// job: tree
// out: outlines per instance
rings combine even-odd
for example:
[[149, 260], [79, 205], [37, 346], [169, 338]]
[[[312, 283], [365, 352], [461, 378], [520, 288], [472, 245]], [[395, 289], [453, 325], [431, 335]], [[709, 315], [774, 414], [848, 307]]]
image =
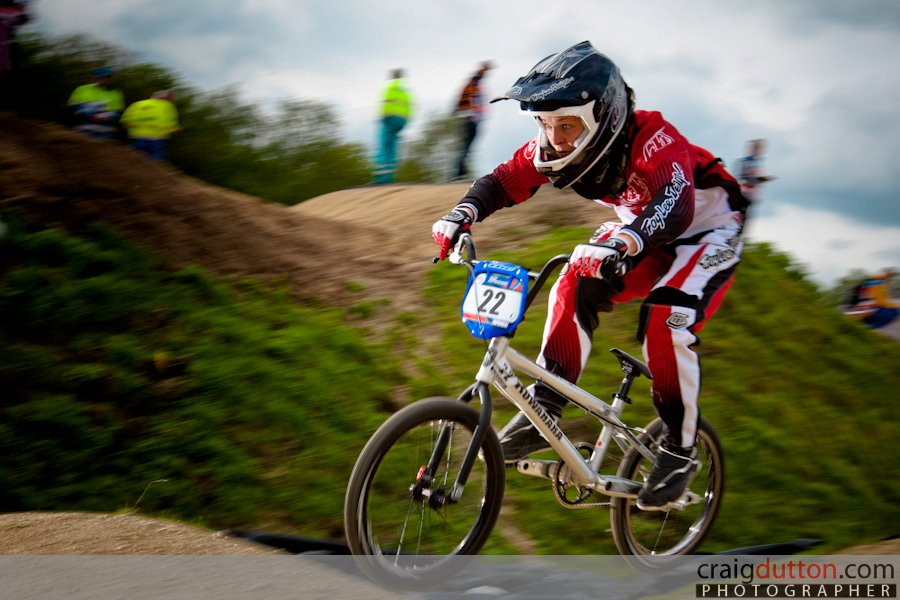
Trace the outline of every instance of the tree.
[[403, 159], [397, 173], [398, 180], [405, 181], [434, 182], [447, 181], [458, 152], [459, 141], [459, 124], [456, 116], [437, 113], [430, 113], [420, 137], [407, 144]]

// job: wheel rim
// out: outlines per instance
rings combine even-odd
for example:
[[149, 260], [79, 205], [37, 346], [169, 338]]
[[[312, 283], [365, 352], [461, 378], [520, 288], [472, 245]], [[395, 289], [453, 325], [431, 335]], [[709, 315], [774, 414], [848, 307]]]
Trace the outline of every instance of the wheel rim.
[[[369, 553], [390, 568], [399, 571], [424, 571], [439, 565], [445, 557], [473, 551], [474, 538], [481, 529], [489, 480], [484, 462], [476, 460], [462, 496], [458, 502], [435, 507], [430, 504], [427, 497], [414, 497], [411, 491], [429, 458], [441, 428], [447, 421], [424, 421], [406, 429], [393, 443], [369, 472], [366, 497], [359, 516]], [[433, 476], [432, 485], [426, 488], [429, 494], [449, 494], [472, 433], [465, 424], [452, 420], [452, 434], [444, 457]]]
[[[626, 500], [623, 517], [627, 543], [632, 554], [640, 555], [674, 555], [690, 553], [699, 545], [715, 518], [722, 491], [722, 471], [721, 458], [712, 439], [702, 429], [698, 434], [696, 446], [701, 466], [688, 489], [699, 496], [699, 501], [684, 508], [667, 511], [644, 511], [637, 508], [634, 500]], [[633, 471], [630, 478], [640, 481], [644, 480], [652, 467], [649, 460], [642, 458]]]

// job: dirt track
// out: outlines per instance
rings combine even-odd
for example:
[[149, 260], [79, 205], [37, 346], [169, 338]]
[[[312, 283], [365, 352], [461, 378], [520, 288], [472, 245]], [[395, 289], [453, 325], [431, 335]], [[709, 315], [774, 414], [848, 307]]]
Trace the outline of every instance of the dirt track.
[[[291, 208], [209, 185], [183, 174], [167, 164], [155, 163], [119, 143], [94, 140], [52, 124], [27, 120], [0, 113], [0, 211], [21, 205], [40, 212], [48, 223], [72, 226], [102, 219], [153, 251], [169, 267], [198, 264], [221, 276], [288, 279], [299, 299], [313, 302], [326, 297], [329, 303], [342, 303], [349, 282], [362, 285], [370, 297], [391, 298], [397, 308], [421, 301], [416, 292], [434, 254], [430, 236], [430, 224], [451, 208], [467, 189], [467, 184], [372, 186], [330, 194]], [[483, 250], [520, 243], [523, 238], [560, 223], [560, 213], [568, 224], [600, 224], [610, 212], [582, 199], [552, 190], [476, 228]]]

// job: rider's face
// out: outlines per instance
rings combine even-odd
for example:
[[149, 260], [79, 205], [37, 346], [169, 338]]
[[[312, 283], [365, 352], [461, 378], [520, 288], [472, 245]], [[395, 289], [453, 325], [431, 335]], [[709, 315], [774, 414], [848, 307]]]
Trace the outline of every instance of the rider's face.
[[538, 122], [546, 134], [548, 140], [556, 153], [561, 157], [568, 155], [575, 149], [575, 143], [582, 134], [585, 128], [583, 123], [578, 117], [572, 116], [543, 116], [538, 118]]

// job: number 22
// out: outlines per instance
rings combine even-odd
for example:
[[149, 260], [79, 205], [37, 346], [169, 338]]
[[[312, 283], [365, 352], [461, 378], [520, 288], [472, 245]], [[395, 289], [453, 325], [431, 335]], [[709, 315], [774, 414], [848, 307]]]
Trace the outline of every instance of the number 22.
[[488, 311], [489, 314], [494, 315], [498, 315], [498, 309], [503, 303], [506, 297], [505, 292], [501, 291], [496, 292], [496, 296], [492, 290], [489, 289], [484, 291], [485, 298], [478, 307], [478, 311], [481, 312], [485, 311], [488, 304], [496, 297], [496, 302]]

